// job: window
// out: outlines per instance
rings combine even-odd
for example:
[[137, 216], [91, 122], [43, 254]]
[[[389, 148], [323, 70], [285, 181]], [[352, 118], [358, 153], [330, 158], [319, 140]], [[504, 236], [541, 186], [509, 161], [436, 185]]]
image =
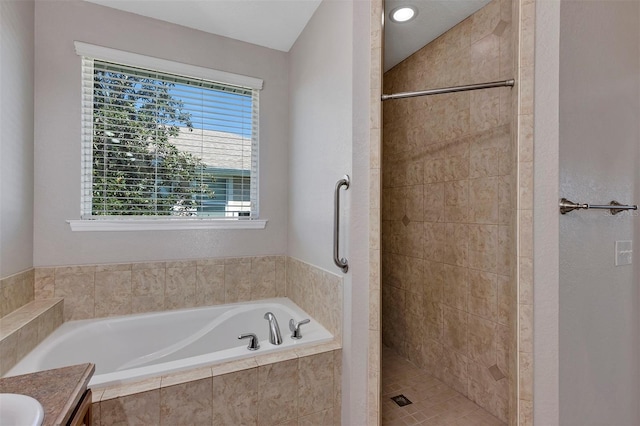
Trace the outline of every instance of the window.
[[84, 44], [76, 41], [76, 50], [82, 57], [82, 83], [83, 87], [82, 124], [83, 137], [81, 219], [174, 219], [258, 219], [258, 93], [263, 84], [261, 80]]

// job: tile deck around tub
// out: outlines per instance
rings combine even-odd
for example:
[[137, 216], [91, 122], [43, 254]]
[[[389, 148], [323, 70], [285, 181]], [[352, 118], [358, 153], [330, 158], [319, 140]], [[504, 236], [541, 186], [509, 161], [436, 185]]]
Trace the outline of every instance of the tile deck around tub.
[[[422, 425], [427, 426], [506, 426], [504, 423], [439, 380], [395, 353], [391, 349], [385, 348], [382, 352], [382, 394], [381, 398], [382, 426]], [[408, 400], [412, 402], [401, 407], [390, 398], [400, 395], [404, 396], [404, 400], [400, 398], [401, 404]]]
[[58, 305], [62, 306], [63, 298], [53, 298], [51, 299], [39, 300], [31, 301], [14, 311], [3, 317], [0, 323], [0, 339], [2, 339], [17, 331], [32, 321], [36, 320], [41, 316]]
[[163, 388], [193, 381], [198, 379], [214, 377], [289, 360], [301, 358], [341, 349], [341, 345], [337, 340], [332, 341], [286, 351], [257, 355], [251, 357], [194, 369], [172, 373], [158, 377], [154, 377], [133, 382], [110, 386], [96, 389], [92, 399], [94, 403]]
[[63, 299], [59, 298], [48, 299], [31, 301], [0, 319], [0, 376], [4, 375], [63, 322]]
[[117, 424], [178, 425], [287, 425], [312, 426], [341, 424], [342, 351], [337, 344], [316, 344], [305, 351], [289, 350], [277, 357], [267, 354], [183, 372], [178, 372], [129, 385], [107, 388], [103, 392], [102, 397], [93, 399], [93, 421], [96, 426]]

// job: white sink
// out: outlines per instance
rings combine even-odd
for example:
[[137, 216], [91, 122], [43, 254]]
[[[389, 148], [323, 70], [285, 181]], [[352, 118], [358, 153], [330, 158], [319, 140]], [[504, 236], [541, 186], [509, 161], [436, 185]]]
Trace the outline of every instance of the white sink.
[[44, 410], [41, 404], [35, 399], [26, 395], [6, 393], [0, 393], [0, 425], [5, 426], [40, 426], [44, 418]]

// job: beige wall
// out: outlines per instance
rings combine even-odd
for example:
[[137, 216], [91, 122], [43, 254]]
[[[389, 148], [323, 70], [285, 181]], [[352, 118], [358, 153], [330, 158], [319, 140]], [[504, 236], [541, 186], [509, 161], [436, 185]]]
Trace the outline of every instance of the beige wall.
[[[370, 2], [354, 1], [323, 1], [291, 50], [289, 58], [289, 124], [289, 174], [288, 255], [344, 277], [344, 291], [342, 298], [344, 304], [343, 387], [343, 403], [342, 420], [344, 424], [365, 424], [367, 420], [366, 400], [367, 396], [367, 374], [369, 265], [368, 261], [369, 249], [368, 219], [369, 211], [368, 163], [369, 101]], [[333, 264], [333, 199], [335, 183], [347, 173], [352, 177], [351, 189], [341, 191], [341, 256], [348, 258], [351, 267], [345, 275]], [[301, 282], [302, 293], [312, 291], [313, 283]]]
[[535, 136], [535, 149], [532, 153], [534, 161], [534, 189], [533, 200], [536, 207], [533, 213], [533, 256], [532, 285], [534, 305], [533, 350], [534, 369], [532, 373], [533, 383], [531, 397], [536, 402], [531, 413], [539, 424], [552, 426], [559, 425], [559, 399], [558, 318], [559, 314], [558, 299], [559, 249], [558, 245], [559, 225], [558, 203], [559, 197], [559, 176], [558, 151], [559, 147], [558, 106], [559, 80], [558, 76], [559, 56], [559, 43], [560, 1], [535, 1], [535, 98], [534, 109], [535, 119], [533, 132]]
[[[349, 334], [343, 357], [348, 360], [344, 383], [355, 383], [346, 393], [348, 417], [358, 424], [365, 416], [367, 352], [368, 288], [368, 223], [359, 219], [357, 232], [351, 232], [350, 216], [368, 217], [368, 157], [353, 152], [355, 116], [366, 119], [357, 123], [360, 148], [366, 149], [368, 142], [368, 75], [369, 11], [368, 2], [323, 2], [289, 54], [282, 53], [79, 1], [64, 2], [39, 2], [36, 9], [36, 80], [39, 88], [36, 98], [36, 202], [34, 264], [38, 268], [117, 263], [165, 261], [172, 265], [185, 258], [195, 261], [214, 257], [292, 254], [303, 261], [330, 271], [336, 271], [331, 259], [332, 198], [335, 181], [347, 172], [357, 179], [356, 189], [343, 194], [343, 249], [355, 265], [345, 279], [344, 294], [345, 328]], [[270, 220], [265, 231], [197, 231], [90, 233], [71, 232], [65, 220], [78, 218], [80, 193], [79, 182], [79, 59], [72, 50], [74, 39], [105, 46], [263, 78], [266, 86], [261, 93], [260, 178], [261, 216]], [[359, 209], [351, 209], [352, 196], [357, 190]], [[355, 70], [352, 64], [356, 55], [364, 59]], [[359, 169], [352, 168], [352, 157], [360, 160]], [[188, 285], [183, 296], [191, 298], [192, 285]], [[73, 290], [70, 294], [81, 299], [83, 292]], [[111, 271], [114, 275], [126, 275], [127, 271]], [[363, 36], [355, 36], [354, 28], [359, 28]], [[356, 40], [359, 44], [358, 54], [353, 47]], [[361, 84], [357, 91], [354, 82]]]
[[34, 47], [34, 1], [1, 1], [0, 6], [0, 61], [2, 68], [0, 75], [0, 279], [30, 269], [33, 265], [33, 160], [33, 145]]
[[[272, 50], [81, 1], [37, 2], [35, 17], [36, 66], [35, 79], [37, 88], [35, 102], [35, 232], [34, 265], [39, 267], [83, 264], [207, 258], [224, 256], [285, 254], [287, 229], [287, 183], [288, 74], [286, 53]], [[203, 230], [152, 232], [72, 232], [66, 220], [80, 218], [80, 59], [74, 52], [73, 40], [75, 40], [220, 70], [262, 78], [265, 84], [260, 96], [260, 208], [261, 216], [269, 221], [265, 230]]]
[[[638, 213], [612, 216], [606, 211], [579, 211], [560, 217], [560, 282], [559, 295], [560, 423], [585, 425], [614, 424], [626, 425], [640, 424], [640, 277], [633, 265], [615, 267], [614, 246], [616, 240], [632, 240], [640, 225]], [[560, 3], [559, 76], [560, 196], [582, 203], [605, 204], [612, 200], [638, 204], [637, 189], [640, 185], [640, 130], [637, 123], [640, 112], [640, 4], [636, 1], [581, 1], [567, 0]], [[638, 243], [636, 238], [634, 264], [640, 261]]]
[[[593, 202], [596, 197], [604, 203], [618, 197], [638, 204], [640, 183], [636, 172], [640, 159], [638, 140], [638, 20], [640, 13], [637, 2], [615, 2], [541, 1], [537, 3], [535, 114], [535, 268], [535, 366], [534, 387], [536, 424], [638, 424], [638, 303], [637, 285], [639, 277], [637, 242], [640, 234], [640, 227], [636, 216], [611, 217], [600, 211], [574, 212], [562, 217], [558, 212], [557, 202], [560, 197], [574, 197], [581, 202]], [[633, 237], [636, 247], [633, 267], [613, 267], [613, 241]]]
[[[515, 195], [515, 140], [512, 129], [512, 89], [501, 88], [479, 91], [384, 102], [382, 262], [383, 344], [394, 348], [506, 422], [509, 410], [509, 380], [513, 367], [509, 361], [515, 305], [514, 224]], [[385, 94], [513, 78], [512, 14], [511, 2], [495, 0], [385, 74]], [[497, 366], [501, 373], [494, 378], [488, 368]]]
[[[38, 2], [32, 15], [20, 29], [32, 38], [24, 52], [32, 52], [35, 43], [35, 121], [26, 127], [35, 131], [35, 158], [24, 163], [26, 201], [35, 200], [35, 217], [31, 217], [34, 207], [22, 208], [20, 227], [11, 221], [7, 230], [27, 230], [11, 253], [26, 258], [24, 267], [13, 261], [11, 273], [35, 267], [42, 273], [50, 267], [69, 272], [66, 265], [84, 265], [93, 271], [93, 280], [86, 281], [100, 287], [102, 302], [133, 306], [133, 282], [125, 277], [134, 270], [98, 270], [95, 264], [163, 261], [157, 271], [185, 267], [192, 270], [196, 261], [221, 256], [292, 255], [331, 271], [332, 192], [336, 180], [348, 172], [356, 179], [356, 186], [344, 196], [343, 247], [353, 266], [344, 286], [345, 327], [349, 334], [344, 354], [348, 367], [345, 377], [348, 420], [358, 423], [366, 419], [367, 349], [369, 256], [368, 213], [368, 138], [370, 6], [368, 2], [324, 2], [290, 55], [80, 1]], [[93, 232], [71, 232], [66, 220], [79, 218], [79, 146], [80, 126], [79, 59], [73, 51], [73, 40], [264, 78], [265, 88], [261, 94], [261, 169], [260, 182], [261, 216], [270, 220], [265, 231], [190, 231], [101, 233]], [[84, 284], [67, 292], [77, 306], [90, 290], [91, 284]], [[172, 296], [186, 303], [193, 298], [193, 286], [188, 282], [183, 293], [178, 291]], [[289, 71], [297, 72], [298, 80], [289, 84]], [[95, 277], [113, 279], [111, 288]], [[147, 302], [156, 307], [161, 303], [151, 295]], [[33, 73], [34, 63], [26, 66], [25, 73]], [[3, 227], [2, 249], [8, 248]], [[176, 263], [185, 258], [192, 259], [187, 265]], [[290, 173], [294, 175], [291, 186], [286, 186]], [[76, 283], [72, 278], [58, 288]], [[295, 220], [289, 222], [289, 214], [295, 214]], [[348, 224], [354, 216], [358, 223]], [[351, 209], [352, 200], [359, 205]], [[83, 274], [82, 268], [73, 271]]]
[[[336, 181], [351, 173], [352, 131], [352, 53], [350, 43], [353, 12], [350, 2], [324, 2], [320, 6], [290, 51], [289, 62], [290, 85], [289, 90], [290, 125], [289, 158], [289, 195], [288, 248], [290, 253], [299, 259], [329, 270], [340, 271], [333, 263], [333, 197]], [[342, 190], [341, 198], [343, 208], [342, 219], [345, 232], [349, 229], [348, 213], [351, 192]], [[345, 245], [349, 238], [342, 238], [343, 254], [349, 250]]]

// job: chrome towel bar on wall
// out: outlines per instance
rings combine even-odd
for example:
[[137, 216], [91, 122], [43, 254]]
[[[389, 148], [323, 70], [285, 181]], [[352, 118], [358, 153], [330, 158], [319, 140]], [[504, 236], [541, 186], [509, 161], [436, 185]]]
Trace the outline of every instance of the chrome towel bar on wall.
[[347, 190], [350, 185], [350, 179], [348, 175], [345, 175], [342, 179], [338, 180], [335, 187], [334, 200], [334, 231], [333, 238], [334, 242], [333, 253], [334, 263], [341, 269], [343, 273], [347, 273], [348, 269], [348, 262], [346, 258], [341, 258], [339, 254], [340, 226], [340, 188], [344, 186]]
[[614, 215], [627, 210], [637, 210], [639, 206], [635, 205], [623, 205], [616, 201], [612, 201], [607, 205], [596, 205], [584, 203], [576, 203], [565, 198], [561, 198], [559, 205], [561, 214], [566, 214], [574, 210], [583, 209], [608, 209], [612, 215]]

